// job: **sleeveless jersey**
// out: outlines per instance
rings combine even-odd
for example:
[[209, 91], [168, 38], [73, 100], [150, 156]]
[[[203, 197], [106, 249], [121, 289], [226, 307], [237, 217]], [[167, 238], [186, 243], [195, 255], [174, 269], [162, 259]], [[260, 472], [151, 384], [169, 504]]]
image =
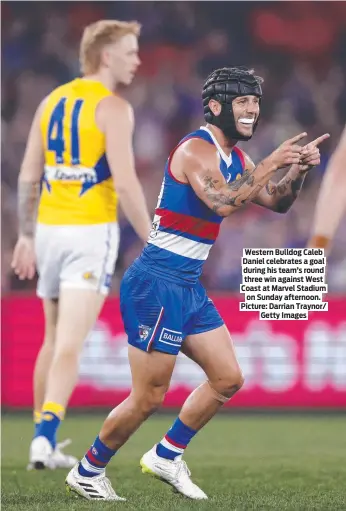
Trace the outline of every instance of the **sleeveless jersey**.
[[153, 222], [153, 227], [149, 237], [147, 246], [143, 250], [139, 260], [150, 272], [172, 281], [193, 285], [197, 282], [201, 274], [204, 263], [218, 235], [223, 218], [212, 211], [195, 193], [190, 184], [178, 181], [173, 175], [170, 169], [170, 163], [174, 153], [181, 144], [192, 138], [200, 138], [211, 144], [215, 145], [220, 157], [220, 170], [227, 182], [233, 181], [240, 178], [244, 169], [244, 157], [242, 151], [235, 146], [229, 156], [226, 155], [209, 129], [203, 126], [198, 130], [186, 136], [175, 148], [170, 155], [165, 166], [164, 177]]
[[82, 225], [115, 222], [117, 217], [116, 209], [117, 199], [105, 152], [105, 136], [96, 125], [95, 116], [96, 107], [102, 99], [113, 93], [98, 81], [83, 79], [76, 79], [56, 89], [48, 96], [41, 119], [41, 131], [43, 139], [45, 158], [44, 174], [41, 185], [41, 196], [38, 214], [38, 222], [42, 224], [63, 225]]

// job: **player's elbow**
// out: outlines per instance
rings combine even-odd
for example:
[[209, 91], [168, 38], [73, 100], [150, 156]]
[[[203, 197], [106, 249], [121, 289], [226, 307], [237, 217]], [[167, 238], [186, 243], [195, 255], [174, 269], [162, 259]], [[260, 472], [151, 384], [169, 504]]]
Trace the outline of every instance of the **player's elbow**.
[[277, 202], [271, 209], [275, 212], [280, 213], [278, 214], [283, 214], [287, 213], [290, 209], [293, 203], [289, 198], [283, 198], [283, 199]]
[[125, 198], [135, 193], [135, 191], [137, 183], [137, 178], [135, 177], [133, 178], [124, 179], [118, 180], [114, 180], [114, 184], [116, 191], [117, 194], [120, 200], [121, 200], [122, 197]]
[[41, 178], [41, 172], [39, 172], [31, 166], [26, 165], [22, 165], [19, 172], [18, 177], [18, 183], [25, 182], [38, 182]]
[[290, 208], [291, 207], [285, 207], [287, 208], [281, 207], [275, 207], [277, 208], [272, 208], [272, 212], [273, 211], [280, 214], [284, 214], [288, 212]]
[[215, 206], [212, 208], [213, 212], [217, 214], [219, 216], [224, 218], [229, 216], [231, 214], [236, 210], [236, 208], [224, 205], [220, 206]]
[[232, 212], [230, 209], [230, 208], [225, 207], [221, 207], [217, 212], [218, 215], [224, 218], [229, 216]]
[[115, 183], [115, 186], [116, 192], [120, 200], [123, 196], [124, 197], [126, 198], [130, 193], [130, 186], [125, 183]]

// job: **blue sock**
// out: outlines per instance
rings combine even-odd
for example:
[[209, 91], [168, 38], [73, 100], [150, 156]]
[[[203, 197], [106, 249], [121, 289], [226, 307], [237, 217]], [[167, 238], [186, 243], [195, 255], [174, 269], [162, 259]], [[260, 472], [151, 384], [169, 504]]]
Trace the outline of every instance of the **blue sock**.
[[102, 474], [105, 470], [106, 466], [117, 451], [109, 448], [97, 437], [90, 449], [87, 452], [79, 464], [78, 469], [79, 474], [84, 477], [93, 477]]
[[65, 412], [65, 408], [61, 405], [57, 403], [53, 402], [46, 402], [43, 406], [41, 414], [41, 421], [35, 432], [35, 437], [40, 436], [46, 437], [51, 444], [54, 450], [57, 442], [56, 437], [57, 431], [62, 419], [63, 419]]
[[40, 424], [36, 423], [34, 426], [34, 437], [35, 439], [38, 435], [39, 437], [38, 433], [40, 426]]
[[174, 460], [177, 456], [181, 456], [192, 438], [196, 435], [197, 431], [185, 425], [178, 417], [175, 421], [170, 429], [165, 436], [157, 446], [156, 451], [157, 455], [165, 459]]
[[41, 423], [35, 427], [35, 437], [42, 436], [46, 437], [51, 444], [54, 450], [57, 443], [56, 437], [57, 431], [61, 421], [59, 417], [52, 413], [45, 413], [42, 417]]

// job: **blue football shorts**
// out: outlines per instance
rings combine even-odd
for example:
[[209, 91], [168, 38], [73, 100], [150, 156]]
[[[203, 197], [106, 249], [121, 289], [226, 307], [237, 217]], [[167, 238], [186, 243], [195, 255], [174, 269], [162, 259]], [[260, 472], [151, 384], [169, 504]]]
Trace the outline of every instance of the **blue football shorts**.
[[214, 304], [208, 296], [202, 284], [198, 282], [194, 287], [190, 287], [168, 281], [139, 269], [135, 262], [126, 272], [122, 280], [120, 290], [120, 305], [122, 317], [129, 344], [147, 352], [154, 350], [174, 355], [178, 354], [186, 336], [216, 329], [224, 324], [222, 319]]

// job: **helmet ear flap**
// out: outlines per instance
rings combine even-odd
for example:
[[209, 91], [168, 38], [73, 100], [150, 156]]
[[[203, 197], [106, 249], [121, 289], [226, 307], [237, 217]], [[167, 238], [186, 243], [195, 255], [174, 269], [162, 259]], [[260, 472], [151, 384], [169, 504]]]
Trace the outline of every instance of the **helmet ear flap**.
[[210, 124], [213, 119], [213, 114], [209, 106], [209, 102], [212, 98], [212, 93], [210, 96], [205, 94], [203, 98], [204, 116], [206, 122]]
[[210, 110], [204, 114], [205, 121], [208, 123], [212, 123], [211, 122], [213, 118], [213, 116], [211, 112], [210, 111]]

